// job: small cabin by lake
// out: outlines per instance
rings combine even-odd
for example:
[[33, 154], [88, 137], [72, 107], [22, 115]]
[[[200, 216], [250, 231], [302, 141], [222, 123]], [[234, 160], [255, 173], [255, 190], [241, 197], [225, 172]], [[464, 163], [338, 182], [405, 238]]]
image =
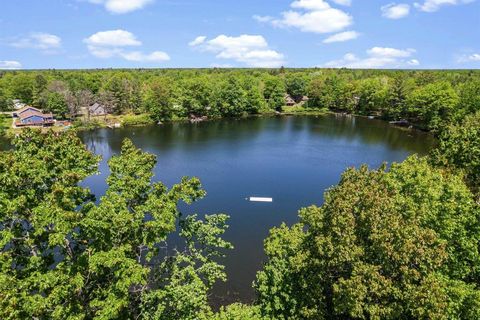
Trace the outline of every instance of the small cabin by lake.
[[105, 116], [108, 114], [107, 109], [104, 105], [98, 103], [94, 103], [94, 104], [88, 107], [88, 111], [90, 116], [94, 117], [99, 116]]
[[296, 103], [294, 99], [293, 99], [291, 95], [287, 94], [285, 96], [285, 105], [288, 106], [294, 106]]

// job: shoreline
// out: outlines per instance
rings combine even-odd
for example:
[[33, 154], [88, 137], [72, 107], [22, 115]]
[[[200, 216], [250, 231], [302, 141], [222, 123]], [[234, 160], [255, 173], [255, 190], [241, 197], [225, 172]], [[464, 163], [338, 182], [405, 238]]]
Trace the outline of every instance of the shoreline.
[[[162, 123], [157, 123], [151, 119], [149, 113], [136, 114], [110, 115], [104, 118], [91, 119], [88, 123], [84, 122], [80, 123], [74, 121], [71, 126], [33, 127], [30, 128], [45, 131], [53, 130], [59, 132], [67, 130], [75, 130], [79, 132], [93, 130], [110, 128], [115, 129], [114, 124], [119, 124], [118, 128], [129, 127], [139, 127], [151, 125], [160, 125], [170, 123], [188, 123], [195, 124], [185, 117], [171, 119]], [[253, 114], [237, 117], [212, 117], [196, 122], [197, 123], [229, 119], [245, 119], [253, 117], [309, 116], [335, 115], [361, 117], [386, 122], [390, 122], [378, 116], [375, 117], [359, 114], [320, 109], [287, 110], [280, 112], [266, 112], [257, 114]], [[13, 128], [11, 125], [11, 118], [3, 116], [0, 123], [0, 136], [4, 138], [11, 139], [24, 128]], [[425, 132], [431, 134], [431, 131], [425, 130], [418, 126], [412, 124], [408, 127], [399, 126], [389, 123], [394, 127], [408, 131], [413, 130]], [[9, 125], [6, 127], [7, 121]]]

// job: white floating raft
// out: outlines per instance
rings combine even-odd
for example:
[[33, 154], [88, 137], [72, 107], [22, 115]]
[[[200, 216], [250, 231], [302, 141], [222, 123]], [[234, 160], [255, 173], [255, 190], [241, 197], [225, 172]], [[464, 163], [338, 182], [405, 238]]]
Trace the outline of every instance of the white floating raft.
[[273, 202], [273, 198], [265, 197], [249, 197], [245, 199], [249, 200], [247, 201], [254, 202]]

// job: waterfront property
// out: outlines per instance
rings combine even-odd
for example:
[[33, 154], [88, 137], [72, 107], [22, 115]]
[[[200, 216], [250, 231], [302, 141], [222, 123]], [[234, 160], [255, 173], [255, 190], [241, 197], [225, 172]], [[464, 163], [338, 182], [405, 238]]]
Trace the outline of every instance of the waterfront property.
[[13, 112], [13, 117], [18, 119], [14, 122], [16, 127], [34, 126], [50, 126], [54, 124], [54, 118], [52, 113], [44, 113], [39, 109], [29, 106], [27, 106], [17, 111]]
[[285, 105], [288, 106], [294, 106], [296, 103], [294, 99], [293, 99], [291, 95], [287, 94], [285, 96]]
[[108, 114], [107, 109], [104, 105], [98, 103], [94, 103], [94, 104], [89, 106], [88, 108], [88, 112], [89, 116], [93, 117], [100, 116], [105, 116]]
[[13, 117], [16, 118], [20, 118], [21, 115], [27, 112], [37, 112], [41, 113], [41, 110], [37, 108], [31, 106], [25, 105], [19, 109], [14, 111], [12, 114]]

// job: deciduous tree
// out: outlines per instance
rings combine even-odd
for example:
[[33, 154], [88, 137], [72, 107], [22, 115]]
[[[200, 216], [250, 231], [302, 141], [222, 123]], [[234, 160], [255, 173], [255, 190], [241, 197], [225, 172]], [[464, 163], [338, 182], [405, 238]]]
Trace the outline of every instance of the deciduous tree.
[[[105, 195], [96, 204], [89, 190], [79, 186], [79, 181], [96, 172], [98, 159], [87, 150], [74, 133], [44, 135], [31, 131], [25, 131], [15, 141], [13, 150], [0, 153], [0, 315], [1, 319], [130, 319], [134, 318], [155, 319], [196, 319], [201, 313], [212, 314], [207, 301], [208, 292], [216, 281], [225, 279], [224, 268], [217, 261], [222, 254], [218, 251], [232, 246], [221, 238], [226, 228], [227, 215], [207, 215], [203, 220], [193, 216], [182, 216], [177, 207], [179, 201], [190, 203], [205, 195], [197, 178], [186, 178], [169, 189], [160, 182], [152, 183], [152, 171], [156, 161], [155, 157], [138, 149], [128, 139], [123, 143], [121, 153], [109, 160], [110, 174], [107, 180], [108, 188]], [[177, 230], [185, 245], [178, 244], [178, 251], [168, 246], [167, 236]]]
[[409, 319], [413, 318], [434, 319], [467, 319], [480, 317], [480, 292], [477, 288], [479, 277], [480, 256], [478, 250], [480, 213], [471, 193], [460, 177], [431, 167], [426, 160], [412, 157], [400, 164], [394, 164], [388, 172], [384, 166], [378, 170], [368, 170], [365, 166], [359, 169], [349, 169], [344, 174], [339, 185], [328, 191], [322, 208], [314, 206], [300, 211], [301, 222], [290, 228], [284, 226], [273, 229], [265, 244], [265, 250], [269, 259], [263, 270], [259, 272], [255, 286], [259, 297], [259, 303], [264, 316], [279, 319], [313, 319], [336, 318], [371, 319]]

